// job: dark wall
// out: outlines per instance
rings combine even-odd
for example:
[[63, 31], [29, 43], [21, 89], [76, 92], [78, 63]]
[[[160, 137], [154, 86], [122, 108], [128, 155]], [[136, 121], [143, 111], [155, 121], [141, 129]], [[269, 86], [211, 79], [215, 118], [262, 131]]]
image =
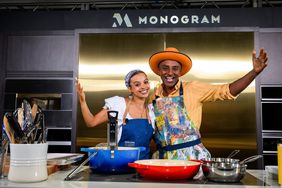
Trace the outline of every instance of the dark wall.
[[4, 99], [3, 101], [4, 95], [3, 97], [4, 93], [4, 87], [5, 81], [4, 83], [5, 73], [5, 61], [4, 57], [5, 51], [5, 38], [4, 34], [1, 34], [0, 32], [0, 113], [1, 117], [0, 115], [1, 118], [3, 113], [3, 109]]
[[7, 49], [6, 72], [6, 76], [9, 77], [19, 76], [28, 77], [72, 77], [73, 75], [74, 66], [76, 65], [75, 56], [75, 39], [73, 31], [44, 31], [42, 32], [25, 32], [9, 33], [7, 37]]
[[281, 84], [282, 82], [280, 75], [282, 71], [282, 61], [281, 63], [282, 57], [281, 51], [282, 43], [282, 29], [277, 29], [273, 30], [261, 30], [259, 34], [259, 45], [264, 48], [268, 50], [269, 52], [268, 56], [269, 60], [267, 69], [262, 73], [258, 79], [257, 78], [259, 84]]

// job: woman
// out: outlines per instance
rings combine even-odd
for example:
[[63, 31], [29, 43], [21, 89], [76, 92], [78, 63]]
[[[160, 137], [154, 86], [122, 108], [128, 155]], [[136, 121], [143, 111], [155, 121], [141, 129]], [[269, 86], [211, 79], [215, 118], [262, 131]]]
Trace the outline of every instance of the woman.
[[143, 71], [139, 70], [131, 70], [125, 77], [125, 84], [131, 94], [127, 97], [116, 96], [109, 98], [105, 99], [105, 104], [102, 110], [95, 115], [91, 113], [85, 99], [85, 94], [81, 85], [78, 79], [76, 86], [79, 97], [80, 105], [83, 117], [85, 122], [88, 127], [94, 127], [100, 124], [108, 121], [108, 110], [118, 111], [118, 146], [124, 146], [145, 147], [147, 150], [140, 152], [140, 159], [148, 159], [150, 156], [150, 143], [153, 133], [154, 129], [152, 120], [149, 118], [154, 116], [153, 111], [148, 109], [146, 101], [150, 91], [150, 85], [147, 76]]

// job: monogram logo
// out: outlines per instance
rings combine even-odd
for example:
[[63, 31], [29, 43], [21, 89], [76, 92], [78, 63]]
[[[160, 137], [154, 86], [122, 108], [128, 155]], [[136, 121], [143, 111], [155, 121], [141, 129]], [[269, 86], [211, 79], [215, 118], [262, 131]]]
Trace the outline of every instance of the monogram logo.
[[127, 14], [125, 14], [123, 18], [122, 18], [121, 14], [117, 13], [113, 13], [115, 14], [113, 15], [114, 21], [112, 27], [116, 28], [117, 27], [122, 26], [123, 22], [124, 22], [126, 27], [132, 27], [131, 21], [130, 20]]

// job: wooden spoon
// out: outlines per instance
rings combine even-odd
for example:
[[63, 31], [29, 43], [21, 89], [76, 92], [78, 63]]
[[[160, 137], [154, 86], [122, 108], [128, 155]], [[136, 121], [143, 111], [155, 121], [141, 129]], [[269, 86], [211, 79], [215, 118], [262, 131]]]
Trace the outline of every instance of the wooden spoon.
[[15, 140], [14, 135], [14, 131], [15, 130], [11, 129], [10, 125], [6, 116], [4, 114], [3, 122], [5, 130], [6, 133], [11, 143], [16, 143]]
[[18, 122], [21, 127], [22, 131], [24, 129], [23, 125], [24, 127], [24, 109], [22, 108], [18, 108], [17, 112], [18, 110]]
[[38, 105], [35, 103], [34, 103], [31, 110], [31, 114], [33, 122], [34, 122], [38, 109]]

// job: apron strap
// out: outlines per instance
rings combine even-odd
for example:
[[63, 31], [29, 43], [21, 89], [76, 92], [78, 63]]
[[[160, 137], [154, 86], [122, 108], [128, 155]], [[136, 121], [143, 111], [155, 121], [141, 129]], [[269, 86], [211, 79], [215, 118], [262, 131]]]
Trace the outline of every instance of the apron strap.
[[151, 119], [149, 115], [149, 110], [147, 104], [146, 106], [146, 110], [145, 108], [146, 112], [146, 117], [148, 120], [149, 124], [153, 124], [152, 123]]
[[171, 145], [169, 145], [159, 148], [159, 158], [162, 159], [163, 159], [164, 155], [164, 152], [169, 151], [177, 150], [180, 149], [184, 148], [189, 147], [200, 144], [201, 143], [201, 139], [199, 137], [198, 139], [191, 141], [179, 144]]
[[180, 86], [179, 93], [180, 96], [183, 96], [183, 89], [182, 82], [180, 82]]
[[156, 99], [160, 98], [158, 97], [160, 96], [155, 95], [155, 98], [152, 102], [153, 105], [157, 104], [156, 103]]

